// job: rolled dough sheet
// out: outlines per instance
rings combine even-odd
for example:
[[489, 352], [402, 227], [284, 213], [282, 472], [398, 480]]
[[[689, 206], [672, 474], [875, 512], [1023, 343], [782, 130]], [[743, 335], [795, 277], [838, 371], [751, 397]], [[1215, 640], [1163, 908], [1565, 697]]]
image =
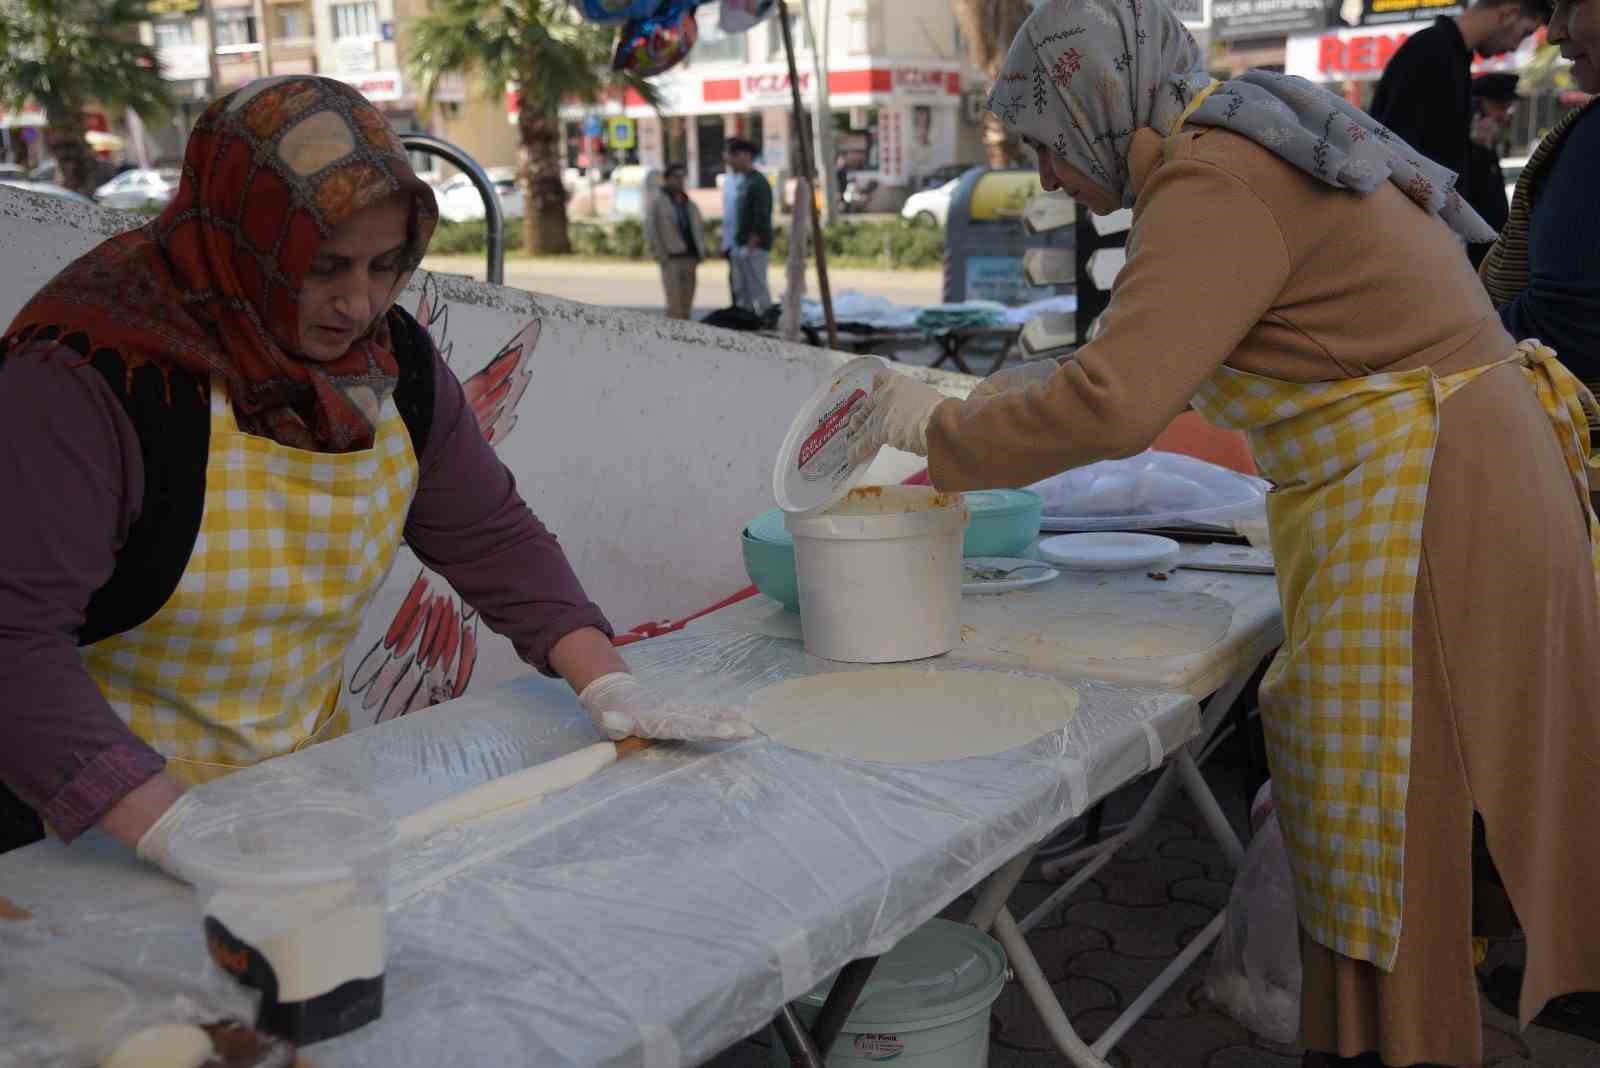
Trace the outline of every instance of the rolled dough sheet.
[[1167, 590], [1133, 591], [1115, 588], [1086, 588], [1075, 593], [1070, 609], [1063, 610], [1059, 601], [1000, 600], [963, 606], [963, 659], [1051, 670], [1065, 662], [1092, 659], [1156, 659], [1197, 654], [1211, 649], [1224, 639], [1232, 626], [1233, 608], [1229, 602], [1211, 594]]
[[398, 831], [401, 838], [411, 840], [423, 839], [444, 829], [505, 809], [538, 801], [548, 794], [576, 785], [617, 760], [617, 746], [610, 742], [601, 742], [555, 759], [491, 781], [424, 808], [399, 821]]
[[989, 755], [1028, 744], [1069, 724], [1076, 715], [1080, 697], [1068, 686], [1053, 679], [998, 672], [896, 667], [796, 678], [769, 686], [752, 696], [749, 720], [776, 742], [789, 747], [845, 758], [896, 763], [921, 763]]

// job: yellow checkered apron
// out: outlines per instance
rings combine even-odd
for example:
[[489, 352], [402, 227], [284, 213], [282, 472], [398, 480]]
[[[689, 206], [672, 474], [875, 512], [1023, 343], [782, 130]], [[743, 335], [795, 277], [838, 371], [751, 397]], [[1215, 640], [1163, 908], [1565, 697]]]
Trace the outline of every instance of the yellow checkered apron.
[[[1336, 952], [1392, 970], [1401, 931], [1406, 804], [1411, 733], [1413, 606], [1427, 492], [1442, 405], [1449, 396], [1493, 367], [1520, 364], [1552, 420], [1586, 511], [1589, 434], [1584, 408], [1594, 403], [1587, 390], [1540, 345], [1530, 341], [1506, 361], [1439, 378], [1429, 368], [1322, 383], [1289, 383], [1224, 367], [1203, 386], [1192, 405], [1214, 424], [1247, 431], [1261, 472], [1276, 484], [1267, 504], [1287, 639], [1261, 685], [1263, 720], [1278, 807], [1296, 883], [1300, 922], [1314, 939]], [[1600, 581], [1600, 529], [1590, 511], [1590, 532]]]
[[172, 597], [149, 621], [82, 650], [86, 666], [108, 701], [133, 731], [168, 759], [171, 773], [194, 784], [348, 731], [348, 714], [340, 705], [346, 651], [396, 555], [416, 484], [417, 466], [408, 431], [391, 400], [387, 403], [371, 450], [330, 455], [299, 450], [239, 430], [225, 391], [214, 383], [203, 519], [186, 568]]

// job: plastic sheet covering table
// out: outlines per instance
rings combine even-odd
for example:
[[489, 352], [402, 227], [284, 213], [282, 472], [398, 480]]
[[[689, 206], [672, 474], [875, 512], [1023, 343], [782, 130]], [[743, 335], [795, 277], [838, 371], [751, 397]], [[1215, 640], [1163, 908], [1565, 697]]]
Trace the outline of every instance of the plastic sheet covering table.
[[[1020, 749], [989, 757], [927, 765], [858, 764], [789, 750], [763, 739], [716, 747], [665, 746], [638, 754], [540, 805], [448, 831], [398, 859], [391, 884], [385, 1016], [376, 1025], [310, 1049], [318, 1066], [488, 1064], [693, 1066], [767, 1024], [776, 1012], [853, 958], [881, 954], [960, 894], [1102, 796], [1159, 764], [1199, 730], [1193, 698], [1080, 681], [1081, 709], [1071, 726]], [[553, 758], [596, 739], [564, 685], [531, 677], [246, 770], [206, 788], [237, 799], [255, 781], [288, 776], [364, 784], [396, 818], [480, 782]], [[86, 956], [163, 989], [214, 990], [189, 890], [137, 866], [124, 850], [96, 834], [68, 848], [50, 841], [0, 858], [0, 894], [37, 913], [27, 924], [0, 924], [0, 939], [30, 937], [56, 958]], [[638, 645], [628, 655], [640, 677], [677, 694], [734, 702], [782, 678], [853, 669], [808, 657], [795, 643], [760, 635], [687, 631]], [[0, 1022], [7, 1002], [27, 980], [14, 972], [0, 988]], [[0, 1035], [0, 1065], [23, 1039]]]

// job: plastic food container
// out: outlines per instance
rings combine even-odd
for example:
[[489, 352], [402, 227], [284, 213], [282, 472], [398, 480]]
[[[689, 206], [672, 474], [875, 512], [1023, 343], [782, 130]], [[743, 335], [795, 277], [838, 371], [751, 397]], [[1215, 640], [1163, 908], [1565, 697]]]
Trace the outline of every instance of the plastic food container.
[[864, 663], [901, 662], [941, 656], [960, 642], [961, 547], [968, 514], [962, 497], [919, 486], [858, 487], [830, 509], [813, 515], [788, 515], [785, 522], [794, 539], [800, 606], [806, 649], [815, 656], [838, 661]]
[[[912, 933], [881, 958], [828, 1057], [829, 1066], [877, 1064], [886, 1061], [912, 1068], [984, 1068], [988, 1061], [990, 1011], [1008, 980], [1005, 952], [993, 938], [966, 925], [936, 918]], [[796, 1013], [808, 1027], [815, 1022], [832, 981], [797, 1001]], [[774, 1043], [770, 1061], [773, 1068], [787, 1068], [790, 1062], [781, 1043]]]
[[966, 502], [971, 518], [964, 537], [963, 555], [967, 557], [1015, 557], [1032, 545], [1039, 533], [1044, 503], [1038, 494], [1027, 490], [995, 490], [965, 493]]
[[784, 524], [784, 513], [777, 508], [755, 518], [743, 531], [741, 540], [746, 571], [752, 582], [765, 595], [780, 602], [786, 610], [798, 612], [800, 607], [793, 538]]
[[174, 863], [196, 885], [207, 947], [215, 964], [241, 984], [261, 992], [255, 1027], [302, 1046], [340, 1035], [379, 1018], [382, 1012], [385, 959], [386, 883], [394, 830], [380, 807], [359, 795], [319, 794], [302, 789], [266, 785], [235, 795], [251, 809], [229, 813], [223, 803], [217, 816], [189, 830], [173, 844]]
[[883, 358], [867, 356], [846, 363], [804, 405], [792, 423], [776, 460], [773, 478], [774, 499], [784, 512], [794, 514], [819, 512], [839, 501], [858, 483], [870, 463], [851, 464], [848, 455], [847, 430], [851, 415], [870, 397], [877, 376], [889, 367]]

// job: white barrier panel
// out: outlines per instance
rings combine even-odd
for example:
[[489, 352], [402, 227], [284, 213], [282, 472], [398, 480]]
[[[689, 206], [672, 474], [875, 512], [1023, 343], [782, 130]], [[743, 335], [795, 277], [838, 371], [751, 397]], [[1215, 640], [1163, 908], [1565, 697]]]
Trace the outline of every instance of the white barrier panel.
[[[744, 523], [771, 506], [771, 465], [793, 415], [846, 356], [701, 326], [546, 297], [451, 276], [418, 272], [401, 303], [426, 324], [471, 395], [492, 381], [512, 384], [488, 432], [530, 506], [561, 539], [583, 583], [619, 630], [693, 613], [747, 586], [738, 539]], [[358, 725], [447, 699], [469, 682], [474, 690], [526, 672], [508, 643], [490, 633], [446, 584], [403, 549], [349, 656], [352, 715]], [[124, 213], [104, 212], [0, 187], [0, 329], [50, 276], [104, 238], [144, 220]], [[870, 477], [896, 482], [922, 467], [920, 460], [886, 454]], [[919, 369], [912, 372], [959, 396], [972, 380]]]

